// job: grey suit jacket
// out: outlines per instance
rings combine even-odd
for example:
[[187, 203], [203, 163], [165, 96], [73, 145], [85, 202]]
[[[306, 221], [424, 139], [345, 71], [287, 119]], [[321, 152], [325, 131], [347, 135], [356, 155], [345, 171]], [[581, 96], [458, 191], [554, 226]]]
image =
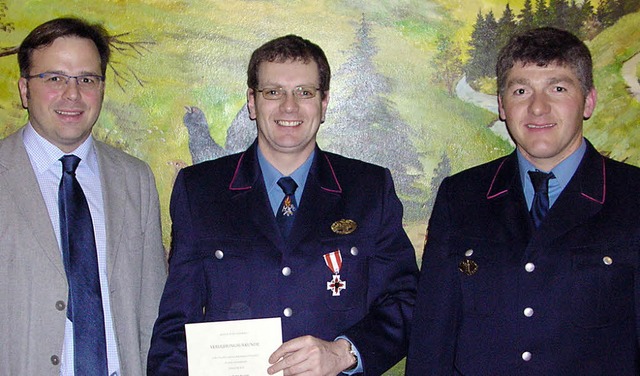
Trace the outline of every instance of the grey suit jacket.
[[[0, 345], [0, 375], [59, 375], [59, 366], [64, 334], [67, 294], [67, 282], [59, 248], [40, 189], [24, 146], [21, 129], [0, 142]], [[158, 196], [153, 175], [149, 167], [143, 162], [96, 140], [95, 145], [101, 173], [107, 236], [107, 265], [112, 314], [117, 340], [121, 374], [125, 376], [144, 376], [151, 333], [166, 275], [164, 252], [162, 244]]]

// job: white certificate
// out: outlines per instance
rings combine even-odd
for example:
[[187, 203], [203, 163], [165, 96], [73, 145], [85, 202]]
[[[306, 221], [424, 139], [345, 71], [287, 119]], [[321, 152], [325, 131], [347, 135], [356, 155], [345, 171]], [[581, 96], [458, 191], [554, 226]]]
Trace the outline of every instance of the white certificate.
[[268, 358], [282, 343], [281, 318], [271, 318], [186, 324], [185, 328], [187, 344], [187, 353], [189, 376], [259, 376], [268, 375], [267, 370], [269, 366]]

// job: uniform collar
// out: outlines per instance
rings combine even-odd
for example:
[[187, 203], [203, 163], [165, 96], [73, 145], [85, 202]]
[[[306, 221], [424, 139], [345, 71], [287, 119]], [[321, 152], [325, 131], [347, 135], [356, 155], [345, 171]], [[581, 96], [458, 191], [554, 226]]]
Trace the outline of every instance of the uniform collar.
[[[246, 151], [241, 154], [237, 163], [235, 171], [228, 188], [235, 191], [248, 190], [256, 186], [259, 178], [263, 178], [258, 157], [257, 139]], [[316, 145], [309, 173], [315, 176], [323, 190], [334, 193], [342, 193], [342, 188], [335, 174], [334, 170], [327, 153], [325, 153]]]

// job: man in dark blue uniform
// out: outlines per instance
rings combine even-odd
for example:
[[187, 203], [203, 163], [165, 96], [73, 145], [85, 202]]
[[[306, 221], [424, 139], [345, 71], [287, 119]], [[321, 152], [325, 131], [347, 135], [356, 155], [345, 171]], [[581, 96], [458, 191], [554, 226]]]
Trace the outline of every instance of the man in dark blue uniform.
[[512, 154], [445, 179], [440, 188], [429, 226], [428, 242], [425, 248], [407, 361], [407, 375], [639, 375], [640, 285], [639, 262], [640, 236], [640, 169], [605, 158], [583, 137], [583, 121], [592, 115], [596, 102], [596, 91], [593, 85], [591, 56], [587, 47], [571, 33], [551, 28], [541, 28], [515, 36], [500, 52], [497, 67], [500, 118], [504, 120], [517, 147]]
[[316, 135], [325, 115], [329, 99], [330, 68], [323, 51], [316, 45], [300, 37], [289, 35], [268, 42], [253, 53], [248, 68], [248, 107], [251, 118], [257, 120], [258, 140], [245, 152], [183, 169], [176, 180], [170, 208], [173, 222], [170, 270], [152, 340], [148, 371], [153, 376], [186, 374], [185, 323], [276, 317], [281, 317], [284, 343], [271, 355], [269, 373], [321, 375], [364, 373], [378, 376], [406, 355], [409, 321], [413, 306], [418, 271], [413, 248], [402, 227], [402, 207], [387, 169], [322, 151], [316, 145]]

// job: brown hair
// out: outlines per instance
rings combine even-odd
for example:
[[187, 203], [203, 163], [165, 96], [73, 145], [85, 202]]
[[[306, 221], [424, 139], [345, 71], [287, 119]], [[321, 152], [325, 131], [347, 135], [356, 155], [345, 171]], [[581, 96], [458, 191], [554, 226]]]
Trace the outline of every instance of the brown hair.
[[330, 86], [330, 79], [331, 75], [329, 63], [322, 49], [317, 45], [307, 40], [295, 35], [288, 35], [271, 40], [264, 44], [254, 51], [250, 60], [247, 71], [247, 84], [249, 88], [258, 89], [258, 85], [259, 81], [258, 72], [259, 65], [263, 62], [270, 62], [283, 63], [292, 60], [307, 63], [313, 61], [318, 65], [319, 81], [319, 86], [321, 93], [321, 97], [324, 98]]
[[72, 36], [92, 40], [96, 46], [100, 56], [101, 64], [101, 74], [104, 75], [110, 58], [110, 50], [108, 34], [102, 26], [97, 24], [91, 24], [79, 18], [71, 17], [52, 19], [44, 23], [33, 29], [20, 45], [18, 52], [18, 61], [21, 77], [29, 76], [32, 63], [31, 59], [34, 51], [38, 49], [51, 45], [55, 40], [59, 38]]
[[530, 30], [512, 37], [506, 46], [501, 49], [496, 66], [498, 95], [502, 95], [505, 89], [507, 75], [510, 69], [516, 64], [533, 64], [542, 67], [552, 64], [570, 67], [577, 76], [580, 82], [584, 96], [594, 87], [592, 71], [592, 59], [588, 47], [574, 35], [567, 31], [550, 27], [544, 27]]

